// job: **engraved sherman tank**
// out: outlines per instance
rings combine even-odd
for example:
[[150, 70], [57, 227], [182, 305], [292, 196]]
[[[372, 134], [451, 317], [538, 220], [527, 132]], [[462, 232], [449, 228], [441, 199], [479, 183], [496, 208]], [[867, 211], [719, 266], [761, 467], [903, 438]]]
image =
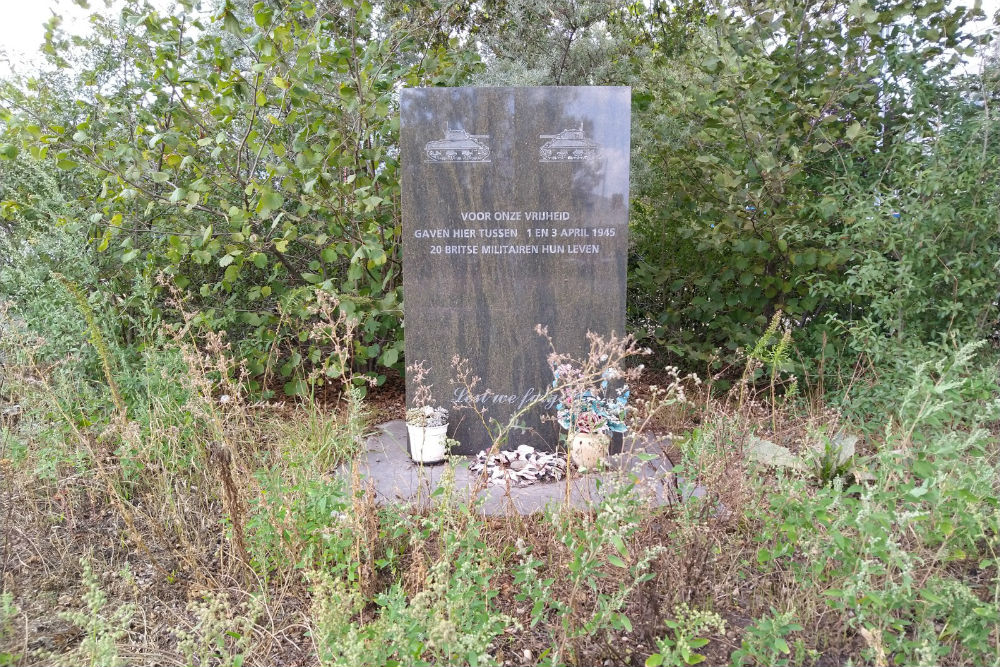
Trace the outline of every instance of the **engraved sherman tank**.
[[444, 140], [429, 141], [425, 146], [425, 153], [430, 161], [484, 162], [488, 160], [490, 155], [490, 148], [480, 140], [489, 139], [489, 135], [471, 135], [463, 129], [456, 129], [446, 128]]
[[539, 148], [541, 161], [545, 162], [558, 161], [582, 161], [592, 159], [597, 156], [599, 145], [587, 138], [581, 125], [580, 129], [566, 129], [555, 135], [540, 135], [541, 139], [549, 140]]

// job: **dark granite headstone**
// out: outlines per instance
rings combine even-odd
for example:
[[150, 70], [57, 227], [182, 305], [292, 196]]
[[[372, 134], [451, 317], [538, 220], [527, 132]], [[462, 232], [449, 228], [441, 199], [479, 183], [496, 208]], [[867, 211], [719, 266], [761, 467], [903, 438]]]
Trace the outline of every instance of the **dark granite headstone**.
[[[624, 333], [630, 140], [630, 89], [623, 87], [538, 87], [534, 88], [444, 88], [404, 89], [401, 94], [401, 130], [405, 355], [408, 364], [422, 361], [431, 371], [430, 380], [435, 401], [452, 409], [450, 435], [462, 443], [461, 453], [474, 453], [492, 444], [480, 419], [466, 405], [470, 399], [482, 402], [488, 418], [503, 423], [551, 384], [547, 342], [534, 331], [538, 323], [546, 326], [558, 350], [581, 355], [587, 348], [587, 331], [603, 335]], [[552, 450], [558, 441], [558, 425], [540, 418], [555, 411], [552, 404], [530, 411], [504, 448], [525, 444]], [[455, 356], [468, 359], [480, 382], [473, 397], [456, 384], [452, 361]], [[411, 402], [414, 388], [408, 373], [406, 394]]]

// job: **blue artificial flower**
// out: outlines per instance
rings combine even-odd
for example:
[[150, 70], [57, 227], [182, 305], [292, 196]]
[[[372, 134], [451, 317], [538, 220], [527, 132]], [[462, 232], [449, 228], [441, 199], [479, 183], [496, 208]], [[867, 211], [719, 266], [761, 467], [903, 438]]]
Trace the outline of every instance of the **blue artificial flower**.
[[[625, 419], [628, 412], [627, 405], [630, 394], [627, 383], [617, 389], [617, 395], [613, 397], [607, 396], [609, 381], [617, 376], [612, 369], [607, 369], [602, 376], [600, 386], [587, 389], [575, 395], [562, 394], [562, 399], [556, 404], [557, 420], [560, 426], [568, 430], [576, 430], [589, 433], [623, 433], [627, 431]], [[554, 377], [559, 378], [559, 371], [553, 368]], [[558, 380], [553, 380], [553, 386], [558, 387]]]

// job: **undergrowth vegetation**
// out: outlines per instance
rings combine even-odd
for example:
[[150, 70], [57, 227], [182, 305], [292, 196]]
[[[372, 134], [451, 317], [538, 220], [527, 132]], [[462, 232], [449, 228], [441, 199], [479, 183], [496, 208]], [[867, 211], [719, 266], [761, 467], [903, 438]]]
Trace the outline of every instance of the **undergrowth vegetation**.
[[[878, 422], [863, 419], [849, 392], [772, 396], [771, 387], [737, 383], [724, 396], [701, 390], [651, 423], [674, 431], [674, 469], [659, 483], [664, 505], [647, 480], [633, 474], [609, 475], [600, 498], [588, 510], [557, 502], [544, 513], [484, 515], [449, 471], [429, 504], [411, 506], [380, 502], [358, 471], [357, 455], [368, 430], [365, 405], [349, 381], [337, 406], [268, 404], [249, 400], [244, 377], [221, 337], [163, 332], [162, 343], [145, 348], [142, 366], [124, 370], [108, 362], [109, 377], [87, 382], [33, 359], [38, 345], [19, 322], [8, 318], [3, 348], [5, 405], [16, 403], [21, 410], [5, 412], [0, 438], [3, 510], [1, 652], [5, 664], [156, 664], [229, 665], [292, 663], [341, 665], [520, 664], [797, 664], [862, 662], [872, 664], [993, 664], [1000, 660], [1000, 512], [997, 425], [1000, 414], [995, 362], [983, 344], [966, 345], [914, 365], [890, 379], [898, 394], [889, 400], [868, 388], [882, 408]], [[817, 456], [813, 443], [846, 433], [857, 439], [851, 456], [838, 467], [790, 466], [755, 455], [762, 439], [799, 457]], [[779, 362], [791, 345], [774, 349], [771, 330], [746, 366]], [[115, 373], [122, 377], [120, 410], [108, 382]]]

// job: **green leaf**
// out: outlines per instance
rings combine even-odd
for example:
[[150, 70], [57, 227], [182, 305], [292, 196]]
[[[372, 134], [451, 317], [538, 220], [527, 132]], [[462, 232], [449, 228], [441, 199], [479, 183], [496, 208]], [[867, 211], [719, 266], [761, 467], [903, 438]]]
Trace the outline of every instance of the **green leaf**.
[[628, 558], [628, 553], [626, 547], [622, 538], [616, 534], [612, 534], [611, 539], [612, 543], [622, 558]]
[[912, 470], [914, 474], [922, 479], [926, 479], [932, 477], [934, 473], [934, 467], [928, 460], [916, 460], [912, 465]]
[[608, 555], [608, 560], [611, 564], [616, 566], [620, 568], [627, 569], [628, 567], [626, 563], [622, 559], [616, 555]]
[[18, 148], [13, 144], [8, 143], [0, 145], [0, 157], [7, 159], [13, 159], [17, 157], [18, 153]]
[[270, 25], [273, 15], [273, 10], [264, 3], [259, 3], [255, 6], [254, 19], [256, 24], [262, 28], [266, 28]]
[[286, 382], [284, 386], [284, 391], [287, 396], [303, 396], [307, 394], [308, 390], [308, 386], [302, 379]]
[[242, 26], [232, 11], [225, 11], [223, 18], [224, 29], [232, 34], [239, 36], [242, 36]]
[[748, 441], [748, 453], [750, 458], [766, 465], [804, 470], [806, 466], [801, 460], [787, 448], [757, 437], [753, 436]]
[[351, 281], [356, 281], [361, 279], [363, 273], [363, 269], [361, 265], [353, 261], [348, 270], [348, 279]]
[[172, 203], [176, 203], [181, 201], [185, 199], [187, 195], [186, 189], [178, 187], [170, 194], [169, 201]]
[[381, 364], [387, 367], [391, 367], [397, 363], [399, 356], [399, 351], [394, 347], [388, 347], [382, 355]]
[[849, 139], [853, 140], [859, 135], [862, 129], [861, 124], [857, 121], [853, 122], [845, 132], [845, 136]]
[[369, 246], [367, 249], [367, 253], [369, 257], [368, 268], [372, 268], [384, 265], [387, 260], [387, 256], [384, 249], [380, 247]]
[[341, 98], [346, 102], [350, 102], [356, 99], [357, 95], [357, 91], [352, 87], [348, 84], [342, 83], [339, 88], [339, 93]]
[[663, 664], [664, 660], [663, 655], [658, 653], [650, 655], [645, 662], [645, 667], [659, 667]]
[[275, 210], [281, 207], [284, 202], [282, 195], [271, 190], [266, 190], [261, 196], [256, 211], [262, 218], [266, 218]]
[[274, 85], [281, 89], [286, 90], [290, 87], [288, 82], [280, 76], [276, 76], [271, 79]]

